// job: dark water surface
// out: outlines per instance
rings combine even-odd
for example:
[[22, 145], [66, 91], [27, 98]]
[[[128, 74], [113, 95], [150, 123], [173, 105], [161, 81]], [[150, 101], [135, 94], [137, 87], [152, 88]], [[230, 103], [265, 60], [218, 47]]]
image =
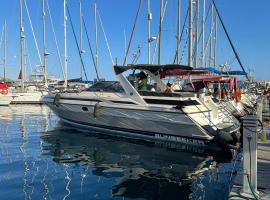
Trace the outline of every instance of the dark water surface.
[[221, 154], [214, 154], [188, 146], [183, 146], [181, 150], [173, 150], [148, 143], [141, 143], [102, 136], [96, 133], [83, 133], [59, 124], [58, 118], [45, 106], [11, 106], [9, 107], [0, 107], [0, 199], [103, 199], [190, 199], [227, 199], [233, 165], [233, 161], [226, 161]]

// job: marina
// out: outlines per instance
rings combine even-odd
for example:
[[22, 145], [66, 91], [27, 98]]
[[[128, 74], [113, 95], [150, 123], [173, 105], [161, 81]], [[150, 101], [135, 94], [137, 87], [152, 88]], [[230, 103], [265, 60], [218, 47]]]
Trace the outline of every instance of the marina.
[[136, 141], [122, 140], [93, 133], [87, 134], [59, 125], [59, 119], [45, 106], [26, 106], [12, 105], [8, 107], [0, 107], [1, 113], [1, 123], [0, 150], [1, 156], [0, 167], [1, 171], [0, 178], [1, 188], [0, 186], [1, 199], [38, 199], [42, 198], [59, 199], [77, 198], [104, 199], [157, 199], [178, 199], [180, 195], [184, 199], [197, 199], [201, 198], [208, 199], [217, 198], [221, 199], [228, 194], [229, 190], [228, 184], [233, 166], [229, 158], [210, 153], [198, 147], [182, 145], [182, 150], [172, 150], [153, 143], [141, 143]]
[[[239, 2], [220, 2], [213, 0], [161, 0], [157, 1], [139, 0], [128, 2], [122, 0], [115, 4], [96, 1], [41, 0], [34, 2], [30, 0], [14, 0], [8, 7], [17, 12], [10, 15], [3, 11], [0, 16], [4, 20], [0, 36], [0, 70], [0, 106], [0, 189], [1, 199], [129, 199], [151, 200], [162, 199], [222, 200], [233, 199], [266, 200], [270, 199], [270, 93], [269, 70], [266, 66], [264, 53], [268, 51], [263, 45], [255, 45], [256, 38], [249, 43], [253, 48], [242, 48], [248, 43], [245, 37], [238, 37], [246, 27], [255, 35], [249, 24], [241, 25], [245, 22], [255, 20], [259, 23], [259, 15], [266, 14], [255, 9], [258, 16], [248, 16], [239, 24], [236, 20], [242, 13], [250, 13], [253, 6], [260, 6], [261, 11], [264, 4], [245, 3], [241, 12], [234, 12], [235, 18], [231, 18], [230, 11], [239, 6]], [[258, 28], [257, 39], [262, 37]], [[256, 49], [255, 53], [250, 55], [251, 49]], [[17, 38], [15, 44], [10, 38]], [[14, 36], [14, 27], [18, 28]]]

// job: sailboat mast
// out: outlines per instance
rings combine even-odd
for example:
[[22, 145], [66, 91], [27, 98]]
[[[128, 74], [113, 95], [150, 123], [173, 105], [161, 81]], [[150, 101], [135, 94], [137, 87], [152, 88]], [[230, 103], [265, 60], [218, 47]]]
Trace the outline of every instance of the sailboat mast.
[[150, 59], [151, 55], [151, 23], [152, 17], [150, 0], [148, 0], [148, 64], [150, 64], [151, 60], [150, 62], [151, 57]]
[[163, 0], [160, 0], [160, 13], [159, 28], [159, 39], [158, 43], [159, 41], [158, 54], [158, 65], [162, 64], [161, 63], [161, 49], [162, 33], [162, 26], [163, 10]]
[[199, 22], [199, 0], [196, 0], [196, 10], [195, 17], [196, 15], [195, 22], [195, 45], [194, 50], [195, 48], [194, 55], [194, 66], [197, 67], [197, 63], [198, 47], [198, 38]]
[[176, 58], [177, 64], [180, 64], [180, 30], [181, 26], [180, 26], [181, 24], [180, 23], [181, 19], [180, 21], [181, 13], [181, 0], [178, 0], [178, 8], [177, 23], [177, 56]]
[[202, 15], [202, 29], [201, 46], [202, 44], [201, 49], [201, 65], [204, 66], [205, 64], [205, 57], [204, 53], [205, 49], [204, 42], [205, 44], [205, 0], [203, 0], [203, 4]]
[[43, 81], [45, 86], [47, 86], [46, 70], [46, 60], [48, 53], [47, 55], [46, 46], [46, 31], [45, 16], [45, 0], [42, 0], [42, 15], [43, 31], [43, 45], [44, 49], [43, 56], [44, 61], [42, 69], [43, 77]]
[[66, 0], [63, 1], [64, 6], [63, 4], [64, 8], [64, 79], [65, 77], [64, 83], [64, 87], [67, 87], [67, 22], [66, 7]]
[[215, 11], [215, 28], [214, 43], [214, 64], [215, 68], [217, 63], [216, 62], [217, 45], [217, 39], [218, 25], [218, 21], [217, 14]]
[[6, 49], [7, 51], [6, 46], [7, 48], [6, 42], [7, 30], [6, 19], [4, 22], [4, 78], [3, 76], [4, 80], [5, 83], [6, 79]]
[[[97, 24], [97, 5], [95, 0], [94, 7], [94, 15], [95, 31], [95, 41], [96, 53], [95, 57], [96, 55], [96, 67], [98, 71], [99, 68], [99, 56], [98, 41], [98, 32], [97, 27], [98, 29]], [[98, 75], [98, 72], [97, 73]]]
[[192, 25], [193, 9], [193, 0], [189, 0], [189, 43], [188, 58], [188, 64], [191, 68], [193, 66], [192, 61], [192, 46], [193, 34]]
[[213, 28], [213, 12], [214, 6], [213, 8], [213, 3], [211, 4], [211, 8], [210, 23], [210, 37], [209, 41], [210, 39], [209, 43], [210, 41], [209, 46], [209, 66], [213, 65], [212, 64], [212, 42], [213, 36], [212, 38]]
[[25, 37], [24, 35], [23, 18], [23, 12], [22, 7], [23, 3], [22, 1], [24, 0], [20, 0], [20, 58], [21, 70], [20, 74], [21, 82], [21, 88], [23, 92], [24, 90], [24, 80], [25, 76], [24, 71], [25, 71], [24, 54], [24, 41]]
[[[83, 39], [82, 24], [82, 19], [83, 15], [82, 10], [82, 2], [83, 1], [79, 0], [79, 4], [80, 16], [80, 53], [82, 58], [83, 50]], [[82, 81], [83, 76], [82, 78], [83, 74], [83, 67], [81, 63], [81, 69], [80, 73], [81, 71], [80, 77]]]

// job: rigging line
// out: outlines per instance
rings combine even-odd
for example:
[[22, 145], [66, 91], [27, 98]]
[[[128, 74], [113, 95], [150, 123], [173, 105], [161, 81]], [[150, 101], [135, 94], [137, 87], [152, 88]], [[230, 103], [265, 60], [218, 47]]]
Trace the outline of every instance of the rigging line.
[[[187, 45], [188, 45], [189, 37], [187, 37], [185, 45], [181, 55], [182, 57], [184, 55]], [[192, 19], [192, 26], [195, 20], [196, 15], [194, 15]], [[187, 13], [186, 17], [187, 17], [189, 13], [189, 9], [188, 8]], [[180, 61], [181, 63], [182, 58], [181, 56]], [[181, 34], [182, 36], [182, 33]], [[181, 42], [181, 39], [180, 40]]]
[[126, 51], [123, 65], [125, 66], [126, 64], [127, 57], [129, 52], [131, 43], [132, 41], [136, 26], [138, 17], [140, 12], [142, 1], [143, 0], [140, 0], [139, 3], [139, 4], [136, 15], [134, 23], [132, 30], [132, 31], [129, 42], [128, 47]]
[[188, 44], [188, 40], [186, 40], [186, 42], [182, 51], [181, 57], [180, 60], [180, 64], [183, 59], [185, 54], [185, 50], [186, 50]]
[[[204, 57], [205, 56], [208, 50], [209, 45], [211, 37], [212, 32], [213, 34], [214, 25], [210, 31], [206, 44], [205, 51], [203, 53]], [[211, 59], [212, 61], [212, 58]]]
[[64, 79], [66, 79], [64, 71], [64, 68], [60, 53], [59, 46], [57, 40], [55, 31], [53, 23], [50, 9], [49, 3], [47, 0], [46, 3], [48, 10], [50, 20], [52, 31], [54, 36], [54, 40], [56, 45], [57, 53], [59, 62], [61, 66], [62, 74]]
[[[210, 3], [206, 14], [204, 22], [206, 22], [206, 21], [208, 18], [210, 11], [210, 9], [212, 4]], [[198, 36], [198, 38], [199, 43], [202, 36], [202, 29], [200, 32], [199, 38]], [[204, 45], [203, 43], [202, 45]], [[201, 53], [202, 53], [202, 52], [201, 51]]]
[[83, 67], [84, 73], [86, 80], [87, 82], [88, 80], [84, 64], [81, 53], [80, 52], [79, 44], [78, 43], [74, 28], [71, 16], [68, 5], [67, 4], [67, 9], [70, 20], [71, 25], [72, 29], [72, 30], [76, 44], [79, 55], [81, 62], [81, 63]]
[[97, 9], [97, 13], [99, 18], [100, 23], [104, 36], [106, 43], [110, 56], [112, 64], [113, 66], [114, 64], [114, 63], [111, 51], [108, 41], [107, 36], [104, 29], [102, 20], [101, 19], [99, 11]]
[[246, 72], [244, 66], [243, 66], [239, 56], [233, 44], [231, 39], [225, 26], [222, 19], [221, 18], [219, 11], [216, 5], [214, 0], [212, 0], [213, 4], [219, 19], [224, 30], [228, 40], [230, 44], [235, 55], [237, 60], [241, 67], [243, 71], [244, 72], [245, 72], [247, 80], [250, 81], [251, 81]]
[[[180, 38], [179, 43], [181, 42], [183, 36], [184, 30], [185, 25], [186, 27], [186, 23], [189, 11], [188, 12], [188, 8], [186, 14], [183, 27]], [[184, 48], [181, 55], [180, 62], [182, 61], [187, 45], [187, 40], [184, 47]], [[210, 4], [208, 8], [207, 13], [205, 18], [205, 22], [206, 21], [209, 15], [211, 4]], [[199, 42], [202, 35], [202, 31], [201, 30], [199, 37], [198, 36], [198, 40]], [[174, 58], [174, 62], [175, 64], [177, 53], [177, 51]], [[191, 57], [194, 57], [194, 51], [196, 50], [193, 50], [193, 54], [192, 54], [193, 56]], [[193, 20], [194, 22], [195, 17], [194, 15]]]
[[[205, 56], [208, 50], [209, 45], [212, 33], [213, 33], [214, 27], [213, 25], [212, 28], [210, 31], [208, 38], [206, 42], [206, 46], [204, 50], [206, 51], [200, 53], [204, 54], [202, 55]], [[214, 3], [210, 3], [209, 6], [207, 14], [207, 18], [209, 14], [210, 13], [210, 9], [213, 4]], [[204, 65], [203, 62], [202, 65]], [[206, 17], [206, 19], [205, 22], [207, 19]], [[212, 56], [211, 59], [212, 61]], [[205, 62], [206, 64], [206, 59]]]
[[30, 67], [30, 71], [32, 75], [33, 73], [32, 62], [31, 61], [29, 52], [27, 42], [25, 42], [25, 46], [26, 56], [26, 63], [28, 59], [28, 63]]
[[95, 60], [93, 52], [90, 41], [90, 39], [86, 26], [85, 22], [84, 17], [82, 17], [83, 23], [84, 28], [86, 33], [88, 43], [88, 47], [89, 45], [91, 55], [95, 70], [97, 79], [99, 80], [99, 76]]
[[[153, 63], [156, 55], [157, 45], [158, 47], [159, 34], [158, 34], [155, 46], [154, 53], [152, 59], [152, 65]], [[167, 6], [167, 2], [169, 1], [166, 1], [165, 4], [163, 11], [162, 22], [163, 24], [163, 21], [165, 14]]]
[[[185, 28], [188, 15], [188, 8], [186, 13], [184, 22], [180, 37], [180, 41], [179, 39], [178, 44], [179, 46], [182, 39], [183, 33]], [[176, 51], [173, 63], [175, 64], [177, 56], [177, 54], [181, 53], [177, 51]]]
[[41, 56], [37, 41], [36, 37], [32, 23], [32, 22], [29, 12], [26, 0], [24, 0], [25, 7], [27, 12], [28, 20], [29, 20], [30, 26], [34, 40], [35, 44], [38, 54], [39, 61], [41, 66], [43, 65], [42, 62]]

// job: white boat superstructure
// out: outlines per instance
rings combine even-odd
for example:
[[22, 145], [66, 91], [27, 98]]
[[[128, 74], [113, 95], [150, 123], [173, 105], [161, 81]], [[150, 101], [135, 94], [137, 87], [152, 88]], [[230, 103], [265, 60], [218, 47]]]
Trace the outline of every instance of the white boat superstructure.
[[34, 92], [21, 92], [15, 93], [15, 95], [11, 102], [13, 104], [42, 104], [42, 97], [47, 94], [49, 93], [45, 92], [41, 92], [38, 91]]
[[25, 85], [24, 90], [22, 90], [20, 86], [12, 87], [11, 86], [10, 91], [13, 97], [11, 104], [42, 104], [42, 98], [43, 96], [48, 94], [44, 87], [40, 86], [30, 85]]

